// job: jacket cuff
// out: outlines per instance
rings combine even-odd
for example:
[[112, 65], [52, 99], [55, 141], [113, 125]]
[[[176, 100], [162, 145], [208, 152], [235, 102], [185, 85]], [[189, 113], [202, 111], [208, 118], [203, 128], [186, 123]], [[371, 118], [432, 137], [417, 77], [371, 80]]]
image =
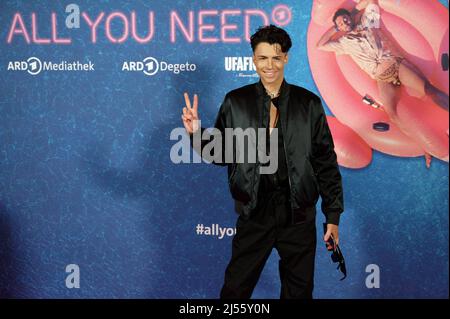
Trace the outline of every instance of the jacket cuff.
[[340, 217], [340, 213], [338, 212], [330, 212], [326, 214], [326, 223], [329, 224], [339, 225]]

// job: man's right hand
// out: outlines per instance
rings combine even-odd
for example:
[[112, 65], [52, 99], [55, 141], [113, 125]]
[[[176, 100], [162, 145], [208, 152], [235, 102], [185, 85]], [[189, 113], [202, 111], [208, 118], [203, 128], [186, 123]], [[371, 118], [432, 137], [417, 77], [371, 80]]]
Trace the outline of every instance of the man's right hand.
[[193, 134], [195, 132], [199, 129], [199, 119], [200, 121], [198, 114], [198, 97], [195, 93], [193, 100], [193, 105], [192, 107], [191, 102], [188, 94], [184, 93], [185, 102], [186, 106], [183, 109], [182, 119], [184, 126], [186, 130], [189, 134]]

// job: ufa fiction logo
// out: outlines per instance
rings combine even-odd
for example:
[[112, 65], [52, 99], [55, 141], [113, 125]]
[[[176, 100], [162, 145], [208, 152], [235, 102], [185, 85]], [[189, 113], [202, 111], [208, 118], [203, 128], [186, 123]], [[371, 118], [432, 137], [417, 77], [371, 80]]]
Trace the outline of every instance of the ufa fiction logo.
[[31, 75], [35, 76], [39, 74], [43, 71], [48, 71], [52, 72], [59, 71], [63, 71], [74, 72], [72, 71], [86, 72], [95, 71], [94, 64], [90, 61], [83, 63], [79, 61], [65, 61], [65, 60], [57, 62], [49, 61], [43, 61], [36, 57], [31, 57], [25, 60], [9, 61], [7, 69], [9, 71], [17, 71], [26, 72]]
[[258, 76], [256, 72], [256, 68], [253, 62], [253, 61], [252, 57], [242, 57], [236, 56], [234, 57], [225, 57], [224, 64], [225, 71], [230, 72], [236, 72], [238, 77], [254, 77]]

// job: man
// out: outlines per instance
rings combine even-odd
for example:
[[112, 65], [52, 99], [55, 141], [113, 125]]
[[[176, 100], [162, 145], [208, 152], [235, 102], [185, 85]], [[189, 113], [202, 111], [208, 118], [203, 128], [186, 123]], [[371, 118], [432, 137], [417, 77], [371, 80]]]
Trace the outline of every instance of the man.
[[[222, 155], [214, 164], [228, 166], [229, 187], [239, 216], [236, 226], [237, 231], [232, 243], [232, 256], [225, 273], [225, 281], [221, 291], [221, 298], [250, 298], [266, 261], [275, 246], [280, 256], [281, 298], [312, 298], [315, 251], [316, 247], [315, 206], [320, 193], [322, 200], [322, 210], [326, 216], [327, 230], [323, 240], [327, 242], [332, 235], [337, 245], [339, 241], [338, 227], [340, 214], [343, 210], [343, 195], [341, 177], [337, 164], [333, 141], [319, 97], [304, 89], [287, 83], [284, 79], [284, 68], [288, 61], [288, 52], [292, 45], [289, 35], [278, 27], [271, 25], [259, 29], [251, 38], [254, 64], [261, 81], [229, 92], [222, 103], [214, 127], [225, 136], [225, 128], [264, 128], [268, 136], [274, 134], [273, 130], [277, 130], [277, 138], [271, 138], [270, 143], [276, 144], [278, 167], [274, 174], [260, 174], [261, 163], [225, 163]], [[208, 132], [198, 125], [198, 96], [194, 95], [193, 106], [186, 92], [182, 118], [183, 123], [195, 146], [194, 135]], [[203, 141], [197, 151], [201, 155], [205, 145]], [[329, 250], [336, 248], [326, 244]]]
[[[410, 63], [403, 57], [399, 50], [382, 30], [380, 24], [380, 10], [377, 0], [361, 0], [355, 7], [352, 12], [342, 8], [337, 11], [333, 18], [334, 26], [323, 35], [317, 45], [319, 49], [336, 53], [350, 55], [360, 68], [377, 81], [381, 102], [387, 114], [394, 123], [398, 124], [398, 116], [397, 112], [398, 96], [402, 84], [418, 92], [422, 98], [428, 95], [439, 106], [448, 111], [449, 107], [449, 96], [434, 86]], [[430, 167], [432, 158], [430, 154], [426, 154], [426, 166]]]

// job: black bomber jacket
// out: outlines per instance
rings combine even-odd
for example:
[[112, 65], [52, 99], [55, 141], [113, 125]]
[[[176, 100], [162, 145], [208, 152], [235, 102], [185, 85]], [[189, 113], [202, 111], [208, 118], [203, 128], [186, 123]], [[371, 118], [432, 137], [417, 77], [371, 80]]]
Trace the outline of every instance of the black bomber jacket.
[[[344, 209], [342, 182], [336, 156], [332, 137], [320, 99], [317, 95], [303, 88], [289, 84], [284, 80], [281, 87], [279, 100], [280, 122], [284, 138], [284, 146], [288, 170], [292, 213], [292, 220], [295, 224], [313, 220], [316, 215], [316, 204], [320, 195], [322, 199], [321, 211], [325, 214], [327, 223], [338, 225], [340, 216]], [[266, 93], [263, 83], [259, 82], [236, 89], [226, 94], [217, 116], [214, 127], [225, 137], [225, 128], [255, 128], [267, 128], [269, 124], [270, 98]], [[245, 218], [249, 217], [252, 210], [256, 208], [260, 177], [259, 168], [261, 164], [259, 160], [254, 163], [238, 162], [234, 160], [230, 163], [225, 163], [225, 149], [222, 145], [222, 155], [219, 160], [212, 160], [214, 164], [228, 167], [228, 179], [230, 192], [235, 202], [235, 211]], [[216, 140], [214, 135], [209, 133], [204, 127], [190, 135], [191, 145], [200, 155], [204, 149], [205, 145]], [[210, 140], [203, 140], [199, 143], [194, 143], [194, 137], [197, 133], [206, 136]], [[202, 139], [199, 134], [197, 138]]]

